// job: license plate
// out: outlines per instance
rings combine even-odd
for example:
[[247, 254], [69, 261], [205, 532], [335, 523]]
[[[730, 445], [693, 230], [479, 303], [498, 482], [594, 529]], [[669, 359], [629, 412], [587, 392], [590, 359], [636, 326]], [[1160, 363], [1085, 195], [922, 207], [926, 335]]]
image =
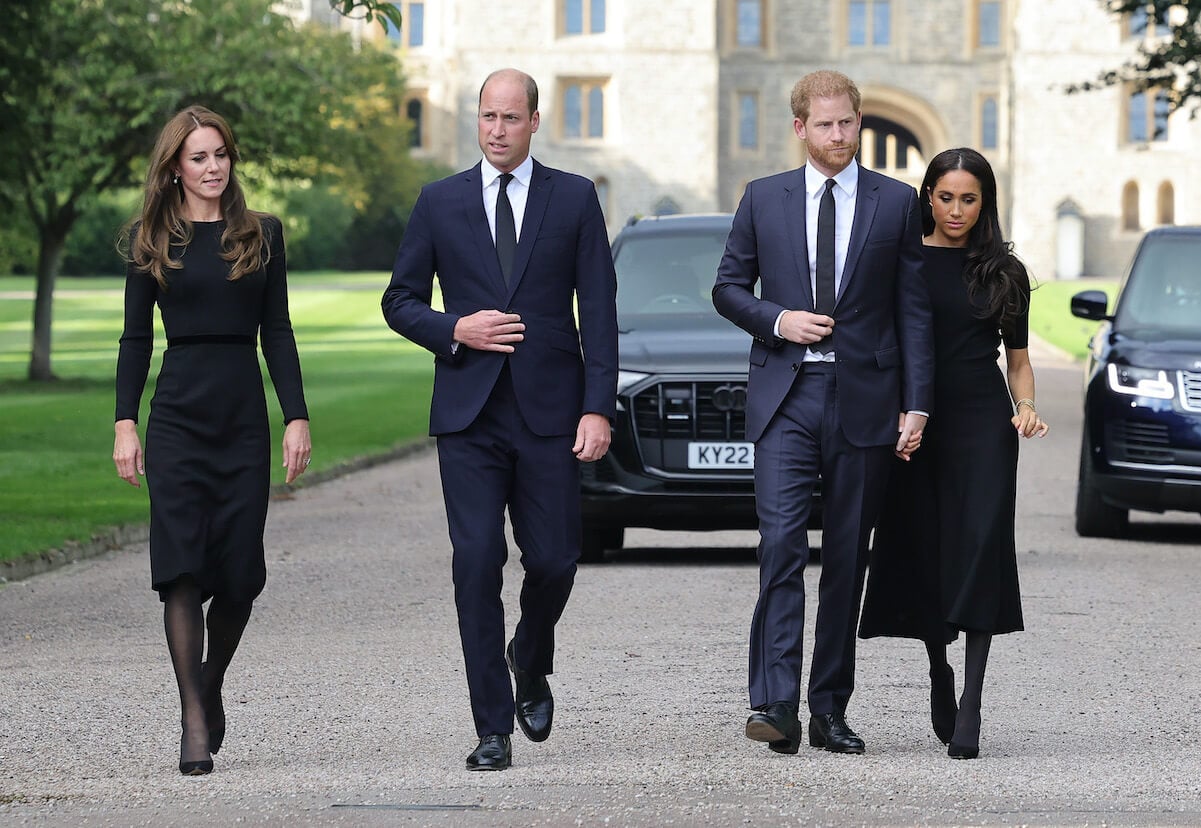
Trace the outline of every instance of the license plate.
[[691, 442], [688, 446], [688, 468], [693, 469], [737, 469], [750, 470], [754, 468], [754, 444], [749, 442]]

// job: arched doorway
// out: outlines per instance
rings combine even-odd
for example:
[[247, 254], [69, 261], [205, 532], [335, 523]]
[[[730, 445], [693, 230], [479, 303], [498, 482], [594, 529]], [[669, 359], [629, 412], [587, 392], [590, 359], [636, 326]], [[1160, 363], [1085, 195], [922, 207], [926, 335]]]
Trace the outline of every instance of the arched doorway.
[[915, 178], [920, 182], [925, 170], [926, 158], [918, 139], [913, 132], [895, 121], [875, 115], [864, 114], [861, 127], [859, 161], [861, 165], [893, 177], [905, 179]]

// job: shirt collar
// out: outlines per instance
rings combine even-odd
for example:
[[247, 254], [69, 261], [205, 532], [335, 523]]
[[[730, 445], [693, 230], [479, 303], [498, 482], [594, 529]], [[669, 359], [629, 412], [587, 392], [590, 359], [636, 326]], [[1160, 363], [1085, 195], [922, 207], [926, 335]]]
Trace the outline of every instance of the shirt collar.
[[[524, 187], [528, 188], [532, 177], [533, 165], [532, 156], [527, 155], [520, 165], [511, 172], [514, 177]], [[490, 187], [501, 174], [485, 157], [481, 163], [481, 174], [484, 188]]]
[[[855, 195], [859, 178], [859, 166], [857, 161], [853, 160], [848, 166], [833, 177], [837, 185], [841, 189], [851, 198]], [[827, 179], [825, 175], [810, 164], [805, 165], [805, 187], [807, 195], [811, 200], [819, 196]]]

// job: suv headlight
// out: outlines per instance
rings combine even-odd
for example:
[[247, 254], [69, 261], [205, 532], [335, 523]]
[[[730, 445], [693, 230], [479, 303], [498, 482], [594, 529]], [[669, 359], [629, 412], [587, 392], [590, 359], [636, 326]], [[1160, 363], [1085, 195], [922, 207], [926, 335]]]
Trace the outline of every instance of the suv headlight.
[[617, 394], [623, 393], [632, 386], [649, 376], [649, 374], [645, 373], [619, 370], [617, 381]]
[[1148, 369], [1110, 363], [1107, 368], [1108, 383], [1111, 390], [1121, 394], [1142, 396], [1157, 399], [1171, 399], [1174, 394], [1173, 387], [1164, 370]]

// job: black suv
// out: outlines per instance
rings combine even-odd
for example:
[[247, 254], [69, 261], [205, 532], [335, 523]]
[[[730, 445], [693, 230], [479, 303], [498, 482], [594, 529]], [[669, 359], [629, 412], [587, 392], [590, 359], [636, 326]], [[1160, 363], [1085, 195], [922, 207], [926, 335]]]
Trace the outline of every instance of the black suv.
[[1120, 537], [1127, 532], [1129, 509], [1159, 512], [1170, 510], [1201, 511], [1201, 226], [1154, 229], [1145, 235], [1121, 284], [1113, 316], [1107, 315], [1107, 296], [1099, 290], [1082, 291], [1071, 299], [1073, 315], [1103, 322], [1092, 339], [1087, 367], [1083, 435], [1076, 506], [1076, 532], [1083, 536]]
[[709, 298], [732, 221], [732, 214], [659, 216], [629, 221], [614, 241], [620, 350], [617, 412], [610, 451], [600, 462], [582, 465], [583, 519], [583, 561], [600, 561], [606, 549], [621, 549], [625, 526], [681, 530], [752, 529], [757, 526], [753, 490], [754, 445], [745, 440], [745, 410], [750, 336], [716, 313]]

